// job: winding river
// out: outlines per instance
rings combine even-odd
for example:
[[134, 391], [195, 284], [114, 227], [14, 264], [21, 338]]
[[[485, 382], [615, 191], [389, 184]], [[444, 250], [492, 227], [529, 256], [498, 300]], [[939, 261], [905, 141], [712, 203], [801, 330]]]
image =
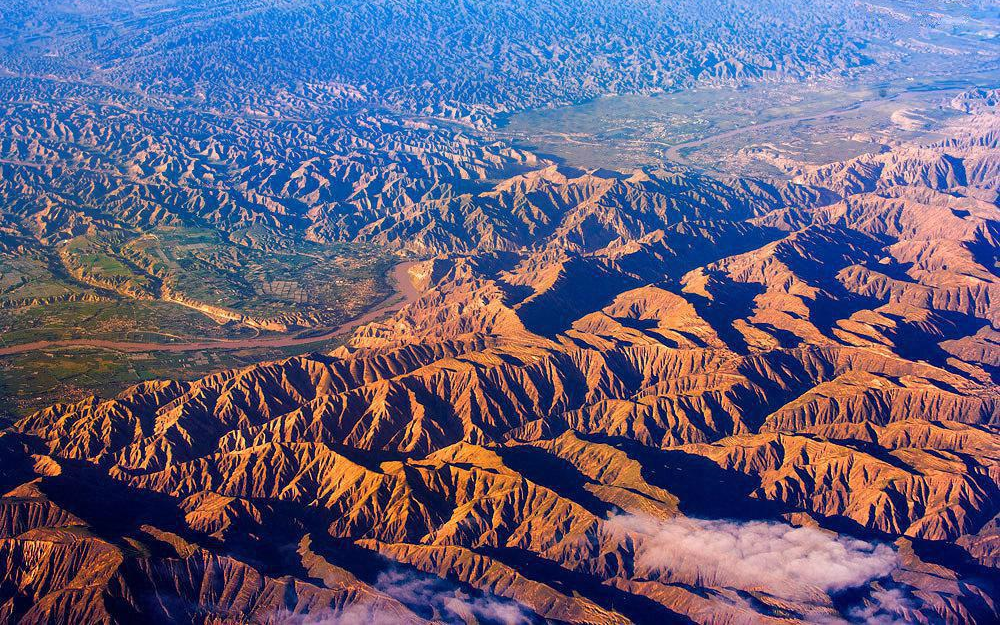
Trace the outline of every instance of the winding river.
[[208, 350], [236, 350], [256, 348], [282, 348], [324, 342], [352, 331], [358, 327], [397, 311], [418, 298], [420, 294], [409, 277], [409, 270], [417, 261], [408, 261], [396, 265], [390, 273], [395, 286], [395, 292], [365, 314], [332, 328], [321, 334], [307, 337], [295, 336], [277, 336], [240, 339], [226, 339], [177, 343], [125, 342], [96, 339], [74, 339], [31, 342], [0, 348], [0, 357], [47, 349], [77, 347], [95, 347], [130, 353], [155, 351], [178, 352]]

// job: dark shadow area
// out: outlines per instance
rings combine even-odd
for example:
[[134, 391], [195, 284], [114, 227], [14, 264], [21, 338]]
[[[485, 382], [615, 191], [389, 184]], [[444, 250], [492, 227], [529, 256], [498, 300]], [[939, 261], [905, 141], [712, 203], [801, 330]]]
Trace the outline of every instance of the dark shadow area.
[[482, 548], [484, 554], [518, 570], [527, 577], [537, 580], [554, 587], [571, 596], [577, 592], [604, 608], [617, 611], [637, 624], [684, 623], [693, 623], [691, 619], [675, 612], [648, 598], [631, 594], [605, 584], [598, 577], [567, 569], [527, 551], [519, 549], [510, 549]]
[[850, 319], [855, 313], [866, 310], [873, 310], [883, 304], [878, 300], [856, 294], [847, 290], [837, 280], [823, 285], [823, 291], [818, 293], [814, 301], [809, 307], [809, 321], [824, 335], [832, 339], [837, 340], [832, 331], [837, 325], [839, 321]]
[[[929, 562], [941, 564], [956, 571], [964, 581], [981, 585], [995, 598], [1000, 591], [1000, 570], [984, 566], [977, 562], [962, 548], [950, 541], [934, 541], [918, 539], [912, 539], [911, 543], [915, 554], [922, 560]], [[979, 606], [982, 610], [982, 614], [992, 614], [988, 606], [980, 602]]]
[[568, 260], [561, 269], [561, 274], [551, 287], [524, 300], [517, 308], [517, 314], [528, 330], [541, 336], [552, 338], [570, 328], [573, 322], [608, 305], [620, 293], [639, 285], [634, 279], [601, 266], [588, 259], [575, 257]]
[[764, 285], [732, 282], [727, 281], [723, 284], [716, 284], [710, 290], [716, 299], [712, 300], [698, 296], [687, 295], [686, 299], [693, 305], [698, 315], [708, 323], [731, 350], [738, 354], [748, 354], [748, 346], [742, 334], [732, 326], [737, 319], [743, 319], [752, 315], [755, 307], [754, 299], [765, 291]]
[[0, 495], [17, 486], [34, 478], [36, 474], [32, 467], [34, 463], [29, 454], [33, 452], [42, 452], [39, 445], [35, 445], [35, 440], [13, 432], [0, 431]]
[[797, 348], [803, 344], [803, 339], [797, 335], [790, 331], [779, 328], [769, 323], [764, 323], [758, 322], [753, 324], [755, 327], [768, 334], [778, 341], [779, 348], [784, 349], [793, 349]]
[[144, 534], [139, 528], [146, 524], [175, 533], [188, 540], [211, 545], [214, 541], [189, 529], [174, 497], [154, 491], [134, 488], [109, 476], [102, 470], [83, 461], [61, 459], [64, 469], [60, 475], [44, 477], [39, 486], [40, 490], [53, 502], [86, 522], [97, 536], [113, 544], [119, 544], [123, 536]]
[[496, 450], [501, 456], [505, 464], [528, 480], [557, 492], [562, 496], [583, 506], [597, 516], [603, 517], [615, 512], [617, 508], [597, 498], [583, 486], [592, 481], [581, 473], [569, 462], [535, 447], [515, 447], [501, 447]]
[[[486, 601], [490, 604], [521, 606], [513, 600], [483, 592], [470, 585], [449, 577], [444, 578], [422, 571], [415, 567], [388, 559], [376, 551], [363, 548], [347, 540], [336, 539], [314, 534], [313, 550], [329, 562], [350, 572], [361, 580], [401, 602], [422, 618], [449, 624], [463, 622], [445, 607], [449, 600], [455, 599], [470, 604]], [[476, 613], [477, 622], [486, 625], [501, 624], [505, 622], [499, 618], [491, 618], [486, 610]], [[540, 618], [529, 609], [519, 609], [528, 623], [546, 623], [545, 619]]]
[[[679, 342], [674, 339], [669, 338], [656, 331], [659, 325], [657, 320], [653, 319], [637, 319], [625, 317], [614, 317], [615, 321], [619, 323], [624, 327], [634, 330], [668, 347], [675, 348], [680, 346]], [[695, 338], [696, 343], [699, 347], [703, 346], [703, 342]]]
[[[901, 356], [909, 360], [922, 361], [952, 372], [961, 373], [946, 361], [954, 356], [941, 348], [940, 343], [975, 336], [983, 328], [990, 324], [985, 320], [956, 311], [933, 310], [932, 319], [938, 322], [933, 324], [934, 333], [927, 331], [923, 324], [910, 323], [903, 317], [889, 314], [885, 315], [898, 323], [892, 337], [897, 350]], [[995, 380], [1000, 372], [997, 367], [991, 366], [987, 363], [983, 363], [983, 367]], [[947, 386], [943, 382], [935, 380], [936, 384]], [[958, 390], [949, 388], [953, 393]]]
[[751, 493], [760, 485], [756, 478], [735, 471], [723, 469], [709, 459], [679, 450], [663, 451], [635, 445], [625, 449], [626, 453], [640, 462], [643, 467], [643, 476], [649, 483], [664, 489], [678, 497], [680, 511], [687, 516], [711, 519], [725, 518], [745, 520], [752, 519], [773, 519], [790, 510], [786, 505], [750, 497]]

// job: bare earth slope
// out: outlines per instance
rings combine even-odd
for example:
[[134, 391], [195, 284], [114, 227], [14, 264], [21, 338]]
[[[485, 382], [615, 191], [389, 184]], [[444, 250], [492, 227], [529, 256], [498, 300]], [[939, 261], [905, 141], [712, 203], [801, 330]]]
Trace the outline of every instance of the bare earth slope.
[[939, 145], [909, 146], [803, 172], [794, 183], [718, 180], [683, 171], [580, 172], [550, 168], [510, 178], [483, 192], [449, 196], [368, 231], [375, 239], [426, 241], [429, 248], [454, 250], [412, 267], [409, 276], [422, 295], [387, 321], [359, 328], [348, 348], [215, 374], [197, 381], [143, 383], [112, 399], [51, 406], [0, 432], [0, 558], [7, 572], [0, 588], [0, 616], [13, 621], [382, 622], [860, 622], [996, 622], [1000, 492], [998, 276], [1000, 117], [987, 105]]

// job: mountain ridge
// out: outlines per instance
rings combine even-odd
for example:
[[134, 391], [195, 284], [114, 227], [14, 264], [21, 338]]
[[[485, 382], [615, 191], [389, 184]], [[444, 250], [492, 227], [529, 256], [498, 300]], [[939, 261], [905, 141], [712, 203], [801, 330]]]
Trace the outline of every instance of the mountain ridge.
[[[868, 613], [917, 622], [986, 622], [995, 617], [999, 399], [995, 358], [997, 222], [995, 112], [984, 111], [949, 131], [955, 140], [868, 156], [818, 169], [793, 183], [727, 182], [688, 172], [572, 175], [552, 168], [510, 179], [488, 192], [453, 198], [433, 210], [463, 215], [447, 223], [484, 234], [410, 269], [419, 297], [386, 320], [360, 327], [342, 349], [225, 371], [190, 382], [147, 382], [108, 399], [56, 405], [34, 413], [0, 433], [5, 452], [2, 544], [13, 570], [1, 613], [31, 622], [35, 603], [58, 620], [120, 618], [295, 621], [307, 618], [433, 621], [702, 622], [730, 623], [833, 619]], [[793, 591], [785, 578], [741, 577], [694, 558], [668, 559], [655, 547], [664, 535], [742, 542], [759, 533], [848, 555], [856, 567], [845, 582], [816, 578]], [[128, 501], [134, 520], [101, 511], [99, 501]], [[152, 599], [134, 594], [137, 588], [155, 588]]]

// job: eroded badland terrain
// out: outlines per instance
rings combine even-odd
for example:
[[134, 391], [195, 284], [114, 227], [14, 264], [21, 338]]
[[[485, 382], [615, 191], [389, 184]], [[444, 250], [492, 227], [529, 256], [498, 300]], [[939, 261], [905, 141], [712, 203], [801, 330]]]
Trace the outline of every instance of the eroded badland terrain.
[[0, 620], [15, 623], [909, 623], [992, 623], [1000, 619], [1000, 285], [1000, 10], [991, 0], [940, 3], [766, 0], [358, 2], [149, 0], [140, 2], [0, 2], [0, 340]]

